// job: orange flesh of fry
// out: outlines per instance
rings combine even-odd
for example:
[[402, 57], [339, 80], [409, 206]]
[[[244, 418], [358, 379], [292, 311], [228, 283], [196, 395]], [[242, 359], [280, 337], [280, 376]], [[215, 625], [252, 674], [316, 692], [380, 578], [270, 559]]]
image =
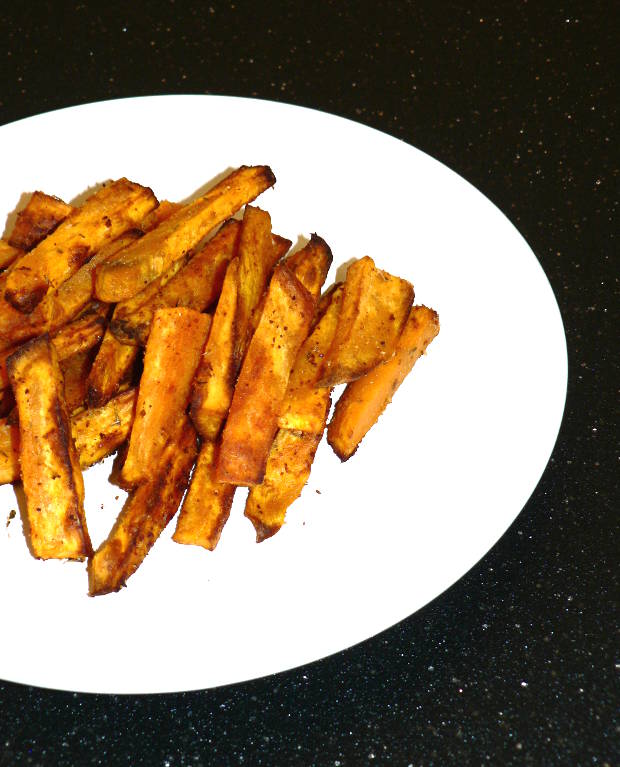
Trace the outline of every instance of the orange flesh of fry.
[[177, 430], [179, 421], [185, 418], [185, 410], [189, 399], [191, 383], [206, 339], [211, 320], [209, 316], [184, 308], [164, 308], [156, 311], [144, 359], [144, 368], [140, 383], [135, 417], [126, 458], [121, 474], [122, 482], [131, 487], [148, 479], [156, 470], [167, 443]]
[[56, 229], [59, 224], [75, 209], [60, 199], [46, 194], [39, 191], [35, 191], [25, 207], [18, 213], [13, 230], [8, 240], [9, 244], [24, 251], [29, 251]]
[[394, 393], [439, 331], [439, 323], [437, 313], [423, 306], [414, 306], [411, 311], [408, 320], [398, 341], [393, 357], [347, 386], [343, 394], [336, 405], [333, 417], [328, 427], [327, 438], [330, 445], [341, 460], [345, 461], [353, 455], [363, 438], [374, 424], [390, 402]]
[[139, 353], [140, 348], [120, 343], [108, 328], [105, 333], [100, 347], [88, 375], [86, 400], [91, 408], [99, 407], [103, 405], [117, 393], [121, 385], [127, 378]]

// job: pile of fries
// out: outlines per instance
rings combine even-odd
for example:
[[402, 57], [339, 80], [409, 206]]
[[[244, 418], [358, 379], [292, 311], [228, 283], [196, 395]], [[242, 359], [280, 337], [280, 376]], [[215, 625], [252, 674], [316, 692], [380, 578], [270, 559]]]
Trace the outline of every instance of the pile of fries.
[[[315, 234], [302, 249], [287, 255], [292, 242], [272, 232], [270, 214], [250, 204], [276, 181], [269, 166], [241, 166], [199, 198], [185, 205], [158, 200], [150, 189], [124, 179], [106, 183], [76, 208], [44, 193], [34, 192], [0, 250], [0, 483], [22, 482], [26, 501], [24, 528], [31, 554], [42, 559], [86, 560], [90, 596], [118, 591], [137, 568], [181, 504], [173, 540], [215, 549], [238, 487], [249, 487], [244, 513], [255, 527], [257, 542], [270, 537], [282, 527], [287, 509], [306, 485], [322, 433], [341, 460], [349, 459], [440, 328], [435, 311], [415, 305], [412, 284], [377, 268], [367, 255], [350, 265], [344, 280], [321, 292], [333, 259], [328, 244]], [[130, 493], [106, 540], [94, 552], [85, 519], [83, 470], [117, 451], [111, 480]], [[327, 426], [334, 386], [346, 385]]]

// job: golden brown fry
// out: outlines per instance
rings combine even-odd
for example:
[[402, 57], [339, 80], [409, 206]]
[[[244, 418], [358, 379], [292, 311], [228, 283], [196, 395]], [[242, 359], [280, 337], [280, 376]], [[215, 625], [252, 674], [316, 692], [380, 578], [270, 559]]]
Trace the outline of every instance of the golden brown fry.
[[126, 502], [108, 537], [88, 562], [89, 596], [96, 596], [119, 590], [140, 565], [159, 536], [176, 512], [188, 482], [190, 472], [196, 456], [196, 433], [187, 418], [182, 427], [167, 446], [156, 474], [152, 479], [132, 492]]
[[127, 439], [133, 423], [134, 414], [137, 397], [137, 389], [132, 388], [116, 396], [101, 407], [87, 410], [73, 416], [71, 420], [71, 430], [79, 458], [80, 466], [84, 469], [98, 462], [114, 451]]
[[118, 392], [120, 387], [130, 376], [139, 353], [139, 347], [123, 344], [107, 329], [89, 373], [86, 386], [86, 397], [89, 407], [94, 408], [102, 406]]
[[76, 209], [62, 222], [51, 236], [44, 239], [33, 249], [12, 266], [7, 276], [4, 294], [7, 301], [15, 308], [24, 313], [30, 313], [45, 295], [55, 290], [70, 277], [101, 248], [138, 224], [157, 202], [151, 190], [124, 179], [106, 185], [90, 197], [81, 207]]
[[268, 166], [241, 166], [199, 199], [180, 209], [122, 254], [108, 262], [97, 270], [95, 290], [97, 297], [104, 301], [117, 302], [129, 298], [137, 293], [169, 267], [171, 263], [189, 252], [211, 231], [275, 182], [275, 178]]
[[86, 401], [88, 375], [92, 365], [93, 359], [93, 354], [90, 350], [78, 353], [60, 363], [64, 384], [64, 391], [67, 410], [70, 415], [83, 408]]
[[181, 544], [198, 545], [210, 550], [214, 550], [220, 538], [222, 530], [229, 517], [236, 486], [217, 482], [214, 475], [216, 444], [206, 440], [202, 445], [194, 470], [188, 491], [184, 500], [173, 537], [174, 541]]
[[183, 203], [174, 203], [166, 200], [162, 200], [157, 207], [147, 214], [141, 222], [139, 228], [145, 233], [155, 228], [173, 214], [183, 207]]
[[285, 265], [280, 265], [275, 271], [270, 284], [262, 316], [248, 349], [234, 393], [229, 415], [223, 432], [222, 445], [218, 458], [216, 476], [218, 481], [241, 485], [253, 485], [262, 482], [267, 458], [277, 427], [277, 422], [293, 364], [300, 347], [308, 334], [315, 303], [311, 296]]
[[374, 424], [390, 402], [394, 393], [439, 331], [439, 322], [437, 313], [423, 306], [414, 306], [399, 338], [392, 358], [376, 367], [360, 378], [348, 385], [336, 405], [333, 417], [329, 425], [327, 433], [328, 442], [341, 460], [345, 461], [353, 455], [365, 435]]
[[205, 346], [193, 381], [190, 414], [193, 422], [202, 438], [209, 440], [215, 440], [219, 433], [228, 413], [232, 399], [237, 368], [235, 356], [236, 320], [238, 289], [239, 259], [235, 258], [229, 264], [207, 342]]
[[331, 400], [331, 388], [317, 386], [322, 368], [323, 359], [333, 340], [338, 324], [344, 287], [340, 284], [329, 292], [321, 308], [323, 315], [300, 349], [291, 374], [286, 394], [278, 421], [278, 427], [312, 433], [321, 434], [324, 430]]
[[[129, 389], [108, 402], [103, 407], [84, 411], [71, 417], [71, 429], [81, 468], [84, 469], [98, 462], [114, 451], [127, 439], [133, 420], [137, 389]], [[0, 421], [0, 485], [18, 481], [20, 477], [19, 450], [19, 427], [17, 419], [7, 418]]]
[[137, 406], [126, 459], [121, 474], [121, 480], [127, 486], [131, 487], [152, 477], [164, 452], [166, 445], [178, 429], [179, 421], [185, 418], [185, 411], [189, 400], [191, 383], [205, 343], [211, 318], [207, 315], [184, 308], [164, 308], [156, 311], [151, 332], [145, 353], [143, 373], [140, 382]]
[[[208, 243], [185, 264], [180, 263], [181, 268], [147, 299], [136, 306], [140, 294], [126, 302], [117, 305], [110, 327], [118, 339], [127, 343], [146, 345], [154, 313], [159, 308], [166, 307], [183, 306], [199, 311], [207, 309], [217, 298], [221, 290], [227, 266], [235, 251], [240, 227], [240, 223], [235, 220], [228, 220]], [[147, 292], [155, 281], [141, 293]]]
[[82, 559], [92, 552], [83, 509], [84, 491], [83, 481], [76, 450], [70, 431], [70, 424], [64, 397], [62, 376], [56, 352], [48, 337], [44, 336], [23, 346], [8, 359], [8, 370], [17, 404], [20, 428], [20, 462], [23, 485], [27, 503], [27, 515], [31, 550], [36, 558], [56, 558]]
[[51, 196], [39, 191], [35, 191], [25, 207], [19, 212], [12, 232], [8, 240], [9, 244], [24, 251], [29, 251], [56, 229], [61, 222], [67, 218], [74, 208], [57, 197]]
[[21, 256], [24, 255], [24, 251], [12, 246], [4, 239], [0, 239], [0, 270], [7, 268]]
[[316, 301], [320, 293], [333, 259], [331, 250], [325, 241], [316, 234], [312, 234], [310, 240], [302, 249], [287, 257], [285, 263], [291, 271], [310, 293]]
[[372, 259], [366, 256], [350, 266], [344, 285], [344, 293], [338, 327], [331, 347], [325, 358], [320, 384], [324, 386], [331, 386], [352, 381], [391, 356], [397, 339], [407, 318], [413, 299], [413, 286], [408, 282], [376, 268]]
[[272, 536], [282, 527], [288, 507], [299, 497], [308, 479], [317, 448], [322, 436], [322, 432], [318, 434], [307, 434], [280, 428], [270, 450], [263, 482], [250, 488], [245, 508], [245, 516], [250, 519], [256, 531], [256, 541], [260, 542]]
[[271, 219], [268, 213], [258, 208], [247, 205], [245, 209], [239, 243], [239, 287], [237, 317], [237, 349], [236, 354], [238, 366], [240, 365], [251, 336], [260, 317], [257, 311], [276, 262], [280, 256], [280, 249], [274, 246], [274, 241], [271, 232]]

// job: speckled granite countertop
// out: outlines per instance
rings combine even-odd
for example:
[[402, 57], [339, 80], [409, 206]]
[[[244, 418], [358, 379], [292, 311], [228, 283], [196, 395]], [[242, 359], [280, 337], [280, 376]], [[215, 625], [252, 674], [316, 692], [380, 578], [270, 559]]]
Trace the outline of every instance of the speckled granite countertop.
[[525, 509], [499, 543], [460, 582], [415, 615], [369, 641], [312, 665], [257, 681], [203, 692], [147, 697], [87, 696], [0, 683], [0, 765], [332, 765], [620, 765], [620, 678], [617, 457], [612, 378], [617, 372], [617, 270], [612, 270], [617, 224], [617, 93], [613, 99], [612, 4], [499, 3], [474, 11], [464, 4], [388, 2], [366, 11], [357, 3], [324, 3], [319, 11], [296, 4], [151, 2], [143, 5], [110, 1], [97, 12], [84, 3], [66, 3], [64, 13], [49, 3], [4, 3], [0, 9], [0, 124], [67, 105], [125, 96], [165, 93], [218, 93], [269, 98], [313, 107], [355, 119], [410, 142], [444, 162], [479, 188], [516, 224], [541, 261], [557, 296], [568, 337], [570, 377], [564, 424], [548, 468]]

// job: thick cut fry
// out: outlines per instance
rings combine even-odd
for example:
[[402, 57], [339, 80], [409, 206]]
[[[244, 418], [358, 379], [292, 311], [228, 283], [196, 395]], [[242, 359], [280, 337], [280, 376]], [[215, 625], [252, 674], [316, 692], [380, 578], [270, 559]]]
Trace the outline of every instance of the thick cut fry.
[[199, 311], [207, 309], [217, 298], [220, 293], [227, 266], [235, 251], [240, 225], [237, 220], [229, 220], [222, 227], [217, 234], [150, 298], [135, 309], [127, 308], [131, 301], [117, 306], [110, 327], [119, 340], [130, 343], [146, 345], [154, 313], [159, 308], [166, 307], [183, 306]]
[[82, 559], [90, 554], [92, 550], [83, 509], [84, 485], [76, 450], [71, 436], [69, 419], [64, 398], [63, 381], [56, 352], [48, 337], [44, 336], [23, 346], [8, 359], [8, 369], [18, 409], [20, 429], [20, 461], [23, 485], [27, 503], [27, 516], [31, 550], [35, 557], [44, 559], [53, 558]]
[[147, 480], [156, 471], [167, 444], [177, 431], [179, 422], [185, 417], [185, 410], [189, 400], [191, 383], [205, 343], [210, 323], [210, 317], [187, 308], [168, 308], [156, 310], [152, 330], [146, 348], [143, 373], [140, 381], [137, 407], [126, 459], [121, 474], [122, 483], [130, 487]]
[[275, 177], [267, 166], [242, 167], [232, 173], [203, 196], [177, 211], [120, 256], [108, 262], [97, 271], [95, 293], [101, 300], [115, 302], [122, 301], [136, 294], [168, 268], [173, 261], [182, 257], [195, 247], [212, 230], [246, 204], [275, 183]]
[[183, 203], [174, 203], [166, 200], [162, 200], [157, 207], [147, 214], [141, 222], [139, 228], [145, 233], [155, 228], [173, 214], [183, 207]]
[[96, 596], [119, 590], [140, 565], [159, 536], [176, 512], [188, 482], [190, 472], [196, 456], [196, 433], [187, 418], [179, 433], [167, 447], [157, 473], [150, 482], [143, 484], [130, 494], [108, 537], [88, 562], [89, 596]]
[[55, 230], [62, 221], [66, 219], [73, 210], [72, 206], [58, 198], [39, 191], [35, 191], [25, 207], [19, 212], [12, 232], [8, 241], [10, 245], [25, 251], [29, 251]]
[[267, 458], [277, 427], [277, 423], [292, 367], [300, 347], [308, 334], [315, 303], [311, 296], [285, 265], [281, 265], [275, 271], [270, 284], [261, 319], [250, 343], [234, 393], [229, 415], [223, 433], [221, 449], [218, 458], [216, 476], [217, 481], [250, 486], [262, 482]]
[[316, 301], [320, 293], [333, 259], [331, 250], [325, 241], [316, 234], [312, 234], [309, 242], [302, 249], [287, 257], [285, 263], [291, 271], [310, 293]]
[[21, 312], [30, 313], [45, 295], [55, 290], [73, 274], [101, 248], [128, 230], [137, 226], [147, 213], [155, 207], [157, 201], [151, 190], [122, 178], [105, 186], [92, 195], [81, 207], [74, 210], [53, 233], [13, 265], [7, 277], [4, 294], [7, 301]]
[[239, 259], [235, 258], [229, 264], [209, 335], [193, 381], [190, 415], [202, 439], [215, 440], [219, 433], [228, 413], [232, 399], [236, 374], [235, 345], [236, 316], [238, 292]]
[[259, 208], [247, 205], [245, 209], [239, 243], [239, 287], [237, 317], [237, 349], [236, 353], [238, 364], [240, 365], [249, 341], [259, 318], [253, 322], [275, 264], [279, 257], [279, 250], [275, 248], [271, 230], [271, 219], [269, 214]]
[[[127, 439], [133, 420], [137, 389], [129, 389], [108, 402], [103, 407], [84, 411], [71, 417], [71, 431], [78, 455], [80, 467], [84, 469], [98, 462], [113, 452]], [[19, 451], [20, 447], [18, 419], [7, 418], [0, 422], [0, 485], [18, 481], [20, 477]]]
[[270, 450], [265, 475], [262, 483], [251, 488], [245, 505], [245, 516], [251, 520], [256, 532], [256, 541], [260, 542], [274, 535], [283, 525], [287, 509], [300, 495], [308, 479], [316, 451], [323, 434], [307, 434], [280, 428]]
[[215, 459], [217, 447], [212, 441], [205, 441], [202, 445], [194, 470], [188, 491], [181, 509], [173, 539], [176, 543], [201, 546], [209, 550], [214, 550], [220, 538], [222, 530], [229, 517], [236, 486], [218, 482], [214, 478]]
[[320, 384], [324, 386], [333, 386], [355, 380], [373, 367], [391, 356], [397, 339], [407, 318], [413, 299], [413, 287], [409, 282], [377, 269], [370, 257], [363, 257], [349, 267], [344, 285], [344, 293], [338, 327], [331, 347], [325, 358]]
[[8, 267], [20, 257], [24, 255], [24, 251], [12, 246], [4, 239], [0, 239], [0, 270], [5, 269]]
[[132, 372], [134, 364], [139, 354], [139, 347], [123, 344], [107, 329], [89, 373], [86, 386], [87, 392], [86, 397], [89, 407], [94, 408], [102, 406], [118, 392], [121, 384], [125, 382]]
[[65, 399], [67, 410], [70, 415], [83, 408], [86, 401], [87, 391], [87, 383], [88, 375], [92, 365], [93, 359], [93, 353], [90, 351], [85, 351], [74, 355], [60, 363], [64, 384]]
[[398, 341], [393, 357], [375, 368], [362, 377], [348, 385], [335, 408], [334, 415], [328, 427], [327, 436], [330, 445], [341, 460], [345, 461], [353, 455], [365, 435], [374, 424], [390, 402], [393, 395], [430, 343], [439, 332], [439, 321], [436, 312], [423, 306], [414, 306], [411, 311], [408, 320]]
[[318, 387], [317, 382], [321, 372], [323, 359], [333, 340], [338, 323], [344, 287], [340, 284], [329, 292], [321, 308], [323, 315], [300, 349], [291, 374], [281, 413], [278, 420], [278, 427], [318, 434], [323, 433], [331, 401], [331, 387]]

